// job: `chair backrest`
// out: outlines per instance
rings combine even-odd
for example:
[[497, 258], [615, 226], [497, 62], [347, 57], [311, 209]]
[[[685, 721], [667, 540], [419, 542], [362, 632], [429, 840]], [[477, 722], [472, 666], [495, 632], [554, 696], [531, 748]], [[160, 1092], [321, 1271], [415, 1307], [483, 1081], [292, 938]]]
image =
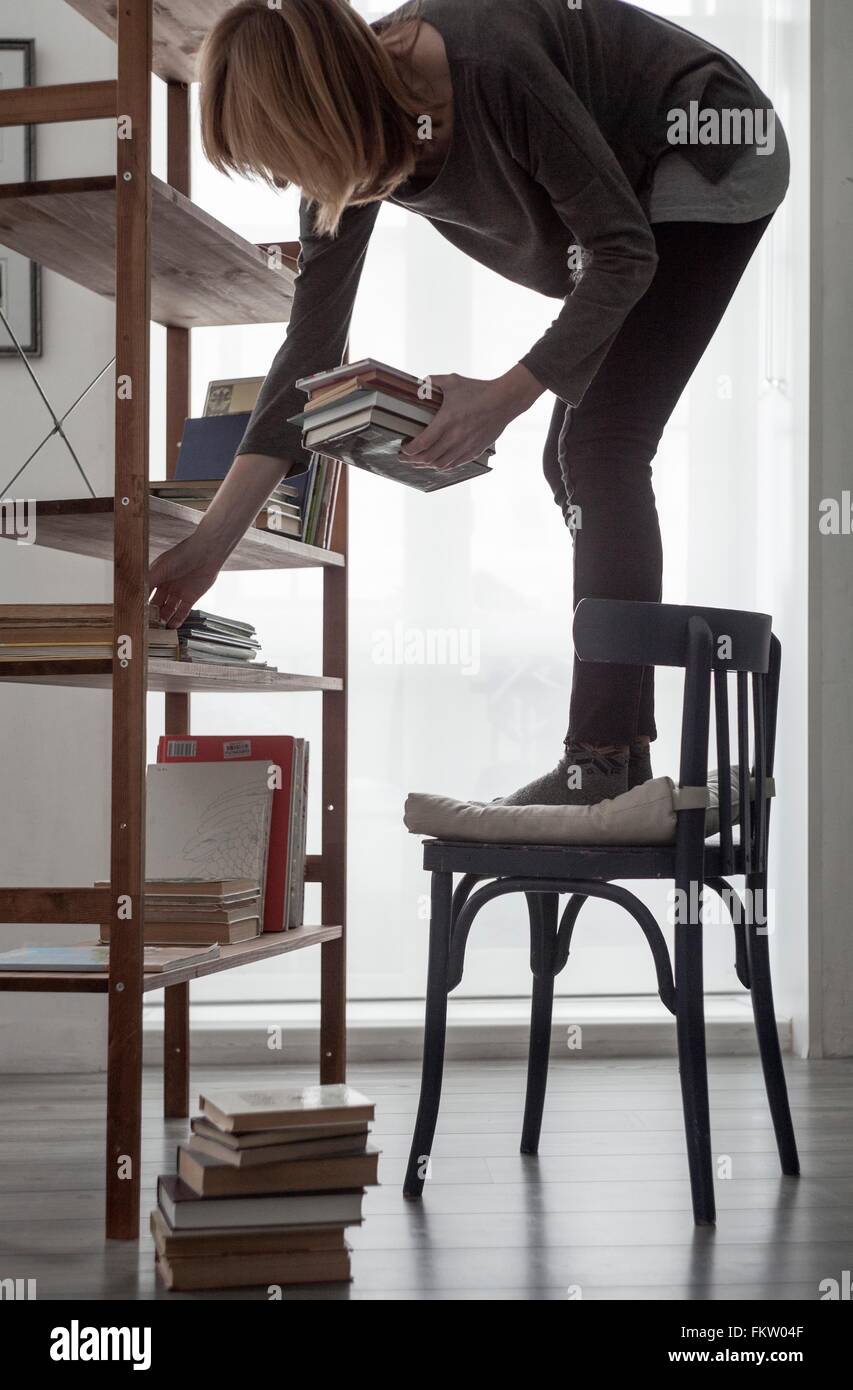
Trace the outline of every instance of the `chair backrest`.
[[[764, 872], [767, 864], [768, 830], [768, 780], [773, 774], [781, 650], [768, 615], [744, 611], [593, 598], [581, 600], [575, 612], [573, 634], [576, 653], [581, 660], [615, 664], [682, 667], [685, 671], [679, 786], [703, 789], [707, 784], [712, 684], [720, 794], [721, 873], [734, 870], [731, 801], [724, 793], [736, 766], [738, 773], [740, 837], [747, 873]], [[699, 836], [704, 837], [704, 808], [679, 813], [679, 843], [698, 845]], [[733, 757], [729, 715], [728, 677], [736, 680], [736, 725]], [[754, 800], [749, 799], [751, 778], [755, 786]]]

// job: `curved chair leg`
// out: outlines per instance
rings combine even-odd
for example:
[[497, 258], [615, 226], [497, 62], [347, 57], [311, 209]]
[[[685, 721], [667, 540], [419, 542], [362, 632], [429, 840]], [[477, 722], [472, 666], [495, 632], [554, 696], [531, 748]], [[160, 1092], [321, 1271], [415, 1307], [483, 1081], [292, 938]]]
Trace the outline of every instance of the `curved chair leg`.
[[403, 1188], [404, 1196], [413, 1199], [420, 1198], [426, 1176], [439, 1108], [445, 1047], [452, 890], [452, 873], [433, 871], [431, 886], [431, 913], [421, 1088], [414, 1134]]
[[532, 893], [527, 895], [531, 929], [531, 963], [534, 970], [531, 1007], [531, 1020], [525, 1104], [520, 1151], [524, 1154], [537, 1154], [546, 1093], [550, 1048], [554, 985], [554, 959], [556, 946], [559, 897], [556, 893], [537, 895]]
[[[801, 1171], [791, 1115], [776, 1023], [771, 980], [766, 916], [767, 906], [767, 873], [755, 873], [748, 876], [746, 940], [751, 994], [756, 1031], [767, 1095], [776, 1137], [782, 1172], [794, 1177]], [[761, 905], [756, 921], [755, 901]]]
[[677, 1034], [680, 1078], [694, 1218], [697, 1225], [714, 1224], [716, 1219], [712, 1160], [703, 995], [703, 947], [701, 921], [678, 923], [675, 929], [675, 985]]

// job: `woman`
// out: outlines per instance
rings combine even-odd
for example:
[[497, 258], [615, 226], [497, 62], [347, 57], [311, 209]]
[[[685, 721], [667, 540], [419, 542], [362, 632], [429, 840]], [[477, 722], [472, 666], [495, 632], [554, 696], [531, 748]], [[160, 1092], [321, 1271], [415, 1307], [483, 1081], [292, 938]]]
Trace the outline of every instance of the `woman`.
[[[176, 626], [210, 584], [280, 478], [308, 466], [297, 429], [286, 422], [304, 403], [294, 381], [341, 361], [367, 243], [381, 202], [387, 199], [427, 218], [454, 245], [509, 279], [564, 302], [554, 322], [525, 356], [494, 381], [434, 375], [445, 396], [434, 421], [403, 450], [414, 460], [449, 466], [475, 457], [546, 390], [556, 397], [544, 458], [545, 474], [574, 540], [574, 602], [588, 596], [660, 601], [663, 558], [650, 469], [663, 430], [788, 185], [785, 136], [767, 99], [744, 70], [726, 55], [680, 28], [618, 0], [420, 0], [370, 27], [344, 0], [247, 0], [225, 14], [206, 40], [202, 63], [201, 112], [205, 152], [216, 168], [301, 187], [300, 268], [286, 341], [273, 362], [232, 468], [194, 535], [154, 562], [151, 582], [165, 618]], [[585, 804], [616, 795], [651, 777], [649, 744], [655, 737], [652, 671], [576, 662], [567, 737], [558, 766], [505, 800], [509, 803]]]

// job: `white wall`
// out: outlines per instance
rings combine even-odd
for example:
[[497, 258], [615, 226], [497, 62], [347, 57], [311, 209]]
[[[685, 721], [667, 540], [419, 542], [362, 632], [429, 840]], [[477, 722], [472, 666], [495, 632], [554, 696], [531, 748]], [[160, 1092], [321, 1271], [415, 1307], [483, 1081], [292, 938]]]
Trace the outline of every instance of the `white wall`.
[[853, 764], [853, 621], [853, 539], [850, 534], [822, 535], [817, 528], [823, 499], [837, 499], [852, 486], [851, 447], [853, 428], [850, 357], [853, 338], [853, 162], [850, 145], [853, 115], [853, 9], [848, 0], [815, 0], [812, 31], [813, 149], [811, 274], [812, 306], [811, 335], [812, 371], [811, 478], [808, 518], [810, 544], [809, 665], [810, 733], [807, 756], [810, 826], [809, 850], [811, 942], [811, 1048], [814, 1055], [849, 1056], [853, 1051], [853, 966], [851, 825]]
[[[0, 685], [2, 772], [0, 880], [4, 885], [83, 885], [108, 872], [109, 699], [106, 693]], [[101, 1065], [105, 1042], [105, 1008], [101, 999], [3, 994], [0, 998], [0, 1067], [62, 1069]], [[112, 304], [47, 271], [43, 276], [43, 354], [32, 366], [59, 415], [114, 354]], [[36, 82], [46, 84], [113, 77], [116, 48], [60, 0], [0, 0], [0, 35], [36, 40]], [[112, 572], [104, 563], [0, 540], [0, 592], [3, 602], [110, 601]], [[21, 363], [0, 358], [0, 487], [4, 485], [50, 427], [50, 419]], [[114, 169], [114, 133], [107, 122], [38, 127], [35, 171], [40, 178], [109, 173]], [[112, 383], [109, 373], [68, 421], [68, 433], [97, 493], [111, 493], [113, 437]], [[14, 486], [14, 496], [44, 498], [81, 495], [79, 476], [65, 447], [53, 439]], [[29, 942], [66, 943], [94, 937], [93, 927], [1, 926], [3, 947]]]

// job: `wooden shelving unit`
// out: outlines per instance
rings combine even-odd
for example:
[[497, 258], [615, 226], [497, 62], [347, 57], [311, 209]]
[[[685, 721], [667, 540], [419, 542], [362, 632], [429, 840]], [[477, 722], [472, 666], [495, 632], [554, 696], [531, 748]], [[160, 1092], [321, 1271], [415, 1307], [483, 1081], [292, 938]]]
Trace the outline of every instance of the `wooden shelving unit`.
[[[111, 561], [114, 553], [114, 498], [92, 498], [37, 501], [35, 544]], [[252, 527], [232, 553], [224, 566], [225, 570], [249, 570], [329, 567], [342, 568], [345, 562], [343, 554], [302, 544], [284, 536]], [[167, 500], [151, 496], [148, 511], [149, 560], [188, 536], [201, 519], [201, 511]]]
[[[295, 271], [282, 255], [281, 264], [191, 203], [182, 193], [151, 176], [151, 318], [162, 324], [186, 328], [284, 321], [289, 317]], [[112, 176], [0, 185], [0, 242], [100, 295], [116, 296], [116, 178]]]
[[[165, 998], [164, 1111], [170, 1118], [187, 1116], [189, 1105], [189, 981], [315, 945], [321, 950], [320, 1077], [325, 1083], [345, 1080], [345, 1012], [347, 517], [346, 478], [341, 479], [332, 548], [327, 551], [252, 528], [225, 565], [236, 571], [319, 567], [323, 581], [323, 675], [308, 676], [147, 659], [148, 560], [191, 533], [202, 517], [198, 510], [149, 496], [149, 340], [151, 319], [167, 325], [166, 440], [170, 475], [189, 402], [191, 327], [287, 320], [293, 291], [293, 243], [272, 258], [190, 202], [189, 84], [202, 36], [233, 0], [69, 0], [70, 5], [117, 42], [117, 79], [0, 92], [0, 126], [129, 117], [132, 139], [117, 139], [117, 174], [0, 187], [0, 243], [101, 294], [116, 299], [116, 374], [132, 379], [132, 393], [116, 401], [115, 496], [39, 502], [35, 543], [109, 562], [114, 576], [114, 637], [129, 637], [139, 657], [124, 665], [111, 661], [0, 663], [0, 682], [105, 688], [112, 692], [111, 887], [8, 887], [0, 889], [0, 922], [70, 924], [110, 923], [114, 927], [109, 973], [0, 973], [0, 992], [70, 992], [108, 996], [106, 1192], [106, 1236], [129, 1240], [138, 1238], [141, 1160], [142, 1008], [144, 994], [163, 989]], [[322, 849], [307, 859], [306, 880], [321, 883], [322, 923], [222, 948], [215, 962], [157, 974], [143, 972], [146, 697], [150, 690], [166, 691], [165, 733], [189, 733], [191, 691], [316, 691], [322, 700]], [[151, 71], [167, 81], [168, 169], [165, 184], [151, 175]], [[118, 898], [131, 899], [131, 921], [117, 922]]]
[[[216, 959], [202, 964], [145, 975], [142, 989], [145, 993], [224, 971], [242, 965], [259, 962], [308, 946], [339, 939], [342, 933], [342, 927], [301, 927], [291, 931], [224, 946]], [[40, 972], [0, 972], [0, 992], [64, 992], [107, 993], [109, 977], [103, 973]]]

